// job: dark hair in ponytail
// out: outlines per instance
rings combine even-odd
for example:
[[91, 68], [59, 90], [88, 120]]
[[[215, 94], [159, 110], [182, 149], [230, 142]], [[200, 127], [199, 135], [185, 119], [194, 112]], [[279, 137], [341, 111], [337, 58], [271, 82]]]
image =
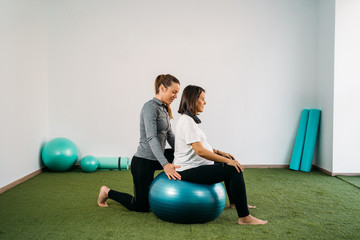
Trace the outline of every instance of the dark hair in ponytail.
[[[158, 75], [155, 80], [155, 94], [157, 94], [159, 93], [159, 89], [162, 84], [165, 88], [171, 87], [170, 86], [174, 83], [180, 84], [180, 81], [175, 77], [169, 74], [160, 74], [162, 75]], [[170, 114], [171, 119], [173, 119], [172, 113], [171, 109], [169, 105], [167, 105], [169, 116]]]
[[192, 85], [188, 85], [183, 91], [179, 107], [178, 113], [182, 114], [186, 111], [193, 115], [197, 114], [196, 113], [196, 103], [202, 92], [204, 92], [206, 91], [202, 88], [198, 86]]

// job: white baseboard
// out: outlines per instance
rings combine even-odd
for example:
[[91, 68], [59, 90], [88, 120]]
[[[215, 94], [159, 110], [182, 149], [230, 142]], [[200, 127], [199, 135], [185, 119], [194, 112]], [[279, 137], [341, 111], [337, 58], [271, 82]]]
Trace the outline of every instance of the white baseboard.
[[331, 176], [336, 176], [340, 175], [345, 176], [360, 176], [360, 173], [351, 173], [341, 172], [343, 173], [337, 172], [331, 172], [325, 169], [315, 165], [313, 166], [315, 167], [321, 171]]

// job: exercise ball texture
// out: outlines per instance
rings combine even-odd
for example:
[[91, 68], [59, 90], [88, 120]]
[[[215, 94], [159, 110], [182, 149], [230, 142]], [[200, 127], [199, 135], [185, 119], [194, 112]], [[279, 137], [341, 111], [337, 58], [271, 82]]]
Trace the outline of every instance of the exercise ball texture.
[[55, 138], [45, 144], [42, 150], [42, 160], [46, 167], [54, 171], [60, 172], [69, 170], [73, 167], [78, 159], [78, 150], [76, 146], [73, 142], [66, 138]]
[[88, 173], [96, 171], [99, 165], [99, 161], [93, 156], [90, 155], [83, 157], [80, 162], [80, 166], [83, 171]]
[[221, 214], [225, 206], [226, 200], [226, 193], [222, 184], [218, 183], [211, 185], [194, 183], [181, 180], [169, 180], [165, 173], [161, 172], [154, 180], [150, 188], [149, 195], [149, 201], [150, 207], [155, 215], [162, 220], [171, 222], [188, 224], [191, 223], [202, 223], [214, 220]]

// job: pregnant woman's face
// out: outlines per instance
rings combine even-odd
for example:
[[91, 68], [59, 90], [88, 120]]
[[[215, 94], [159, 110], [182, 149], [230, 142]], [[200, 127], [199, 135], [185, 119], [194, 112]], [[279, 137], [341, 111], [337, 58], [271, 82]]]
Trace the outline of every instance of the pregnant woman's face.
[[206, 105], [205, 96], [205, 92], [202, 92], [197, 100], [196, 105], [196, 112], [198, 113], [203, 112], [204, 108], [204, 105]]

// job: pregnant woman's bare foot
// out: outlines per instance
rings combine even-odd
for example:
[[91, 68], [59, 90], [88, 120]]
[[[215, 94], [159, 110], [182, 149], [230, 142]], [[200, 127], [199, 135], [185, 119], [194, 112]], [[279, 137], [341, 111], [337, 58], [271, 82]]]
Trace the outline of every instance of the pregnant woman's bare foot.
[[248, 215], [248, 216], [240, 218], [238, 218], [238, 224], [243, 225], [257, 225], [266, 224], [269, 222], [265, 220], [258, 219], [250, 215]]

